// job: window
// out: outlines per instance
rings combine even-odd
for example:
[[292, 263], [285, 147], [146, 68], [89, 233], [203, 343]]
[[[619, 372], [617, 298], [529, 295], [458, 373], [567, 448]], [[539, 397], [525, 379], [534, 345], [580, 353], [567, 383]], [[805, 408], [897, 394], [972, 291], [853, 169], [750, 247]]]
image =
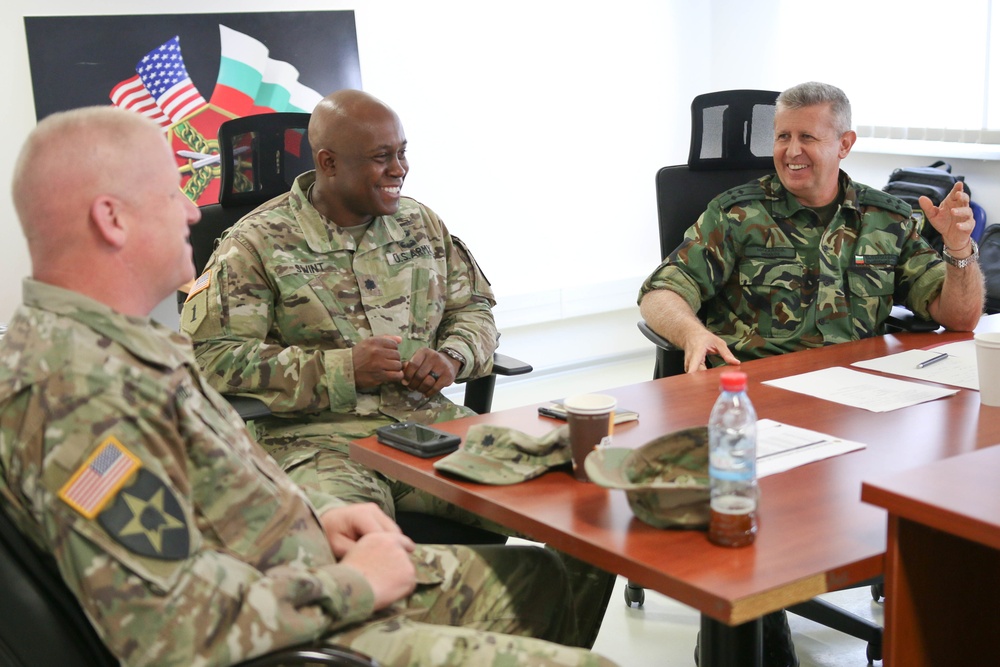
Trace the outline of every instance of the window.
[[1000, 144], [1000, 0], [911, 0], [905, 4], [888, 0], [845, 0], [835, 3], [782, 0], [777, 16], [775, 39], [783, 44], [788, 56], [781, 63], [788, 80], [823, 80], [842, 87], [851, 99], [854, 125], [860, 136]]

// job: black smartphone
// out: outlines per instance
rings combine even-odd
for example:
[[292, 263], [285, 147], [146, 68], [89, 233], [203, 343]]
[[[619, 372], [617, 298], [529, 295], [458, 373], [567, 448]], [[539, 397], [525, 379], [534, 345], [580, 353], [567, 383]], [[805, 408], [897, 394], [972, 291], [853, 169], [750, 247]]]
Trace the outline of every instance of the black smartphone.
[[[540, 415], [564, 421], [567, 419], [566, 409], [561, 401], [553, 401], [549, 403], [541, 406], [537, 410]], [[639, 417], [638, 413], [632, 410], [622, 409], [615, 409], [614, 424], [619, 424], [631, 421], [636, 421]]]
[[378, 440], [382, 443], [422, 458], [427, 458], [450, 453], [458, 449], [461, 440], [459, 436], [435, 429], [431, 427], [413, 422], [407, 421], [380, 427], [376, 431]]

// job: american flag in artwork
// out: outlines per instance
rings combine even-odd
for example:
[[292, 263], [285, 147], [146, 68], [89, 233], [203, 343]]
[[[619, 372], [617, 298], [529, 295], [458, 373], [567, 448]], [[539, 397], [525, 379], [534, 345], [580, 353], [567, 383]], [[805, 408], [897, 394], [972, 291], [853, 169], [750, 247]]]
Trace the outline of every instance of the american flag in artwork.
[[174, 37], [144, 56], [135, 67], [136, 74], [116, 85], [110, 93], [110, 98], [115, 105], [149, 117], [164, 127], [175, 124], [204, 107], [207, 103], [192, 82], [185, 67], [178, 36]]
[[87, 518], [93, 518], [126, 482], [133, 471], [141, 467], [141, 462], [114, 437], [109, 437], [81, 466], [59, 492], [59, 497]]

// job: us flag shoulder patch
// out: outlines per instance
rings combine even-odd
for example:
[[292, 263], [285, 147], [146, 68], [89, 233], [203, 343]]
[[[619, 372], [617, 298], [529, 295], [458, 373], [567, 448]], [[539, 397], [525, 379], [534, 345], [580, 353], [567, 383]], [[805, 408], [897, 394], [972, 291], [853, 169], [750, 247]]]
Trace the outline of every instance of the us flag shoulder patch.
[[208, 288], [211, 283], [211, 270], [208, 270], [196, 279], [188, 293], [185, 302], [188, 301], [200, 292]]
[[114, 496], [125, 483], [133, 472], [142, 466], [141, 461], [124, 447], [116, 438], [109, 436], [80, 467], [60, 490], [58, 496], [86, 518], [93, 519]]

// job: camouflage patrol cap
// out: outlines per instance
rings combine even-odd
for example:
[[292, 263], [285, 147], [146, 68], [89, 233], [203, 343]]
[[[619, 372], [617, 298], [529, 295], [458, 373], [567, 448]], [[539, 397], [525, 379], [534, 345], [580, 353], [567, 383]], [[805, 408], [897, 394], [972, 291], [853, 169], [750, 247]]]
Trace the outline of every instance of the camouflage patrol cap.
[[592, 482], [605, 487], [625, 490], [631, 510], [641, 520], [657, 528], [704, 528], [708, 525], [710, 494], [708, 467], [708, 429], [702, 426], [686, 429], [662, 436], [636, 449], [599, 447], [589, 454], [585, 462], [586, 471]]
[[540, 437], [535, 437], [513, 429], [495, 425], [477, 424], [469, 428], [462, 448], [434, 463], [435, 469], [483, 483], [501, 485], [512, 484], [528, 480], [541, 475], [549, 469], [572, 461], [569, 445], [568, 426], [563, 425]]

